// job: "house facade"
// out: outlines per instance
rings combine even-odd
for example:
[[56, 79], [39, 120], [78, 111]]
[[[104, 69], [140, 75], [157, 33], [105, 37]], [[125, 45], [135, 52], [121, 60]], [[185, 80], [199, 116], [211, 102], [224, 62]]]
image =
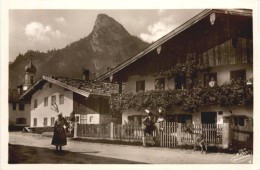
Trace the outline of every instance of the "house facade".
[[117, 88], [110, 83], [100, 83], [94, 84], [91, 82], [86, 80], [65, 78], [63, 77], [57, 77], [49, 76], [45, 75], [32, 86], [20, 99], [30, 99], [32, 104], [30, 110], [31, 118], [30, 123], [30, 127], [42, 127], [53, 126], [58, 114], [62, 113], [64, 118], [69, 122], [75, 122], [81, 124], [104, 124], [109, 123], [114, 120], [109, 111], [109, 104], [108, 106], [110, 92], [117, 92]]
[[33, 85], [36, 71], [37, 71], [35, 66], [33, 64], [31, 60], [25, 67], [25, 76], [23, 84], [17, 86], [17, 89], [9, 89], [9, 130], [20, 130], [24, 128], [25, 127], [30, 125], [30, 111], [31, 105], [30, 100], [19, 100], [19, 98], [22, 94], [26, 92], [27, 89]]
[[30, 101], [19, 101], [19, 97], [20, 95], [17, 89], [10, 89], [9, 92], [9, 130], [21, 130], [22, 128], [30, 125]]
[[[248, 86], [252, 86], [253, 72], [253, 46], [252, 23], [252, 10], [226, 10], [212, 9], [210, 10], [205, 10], [192, 18], [171, 32], [155, 42], [147, 48], [123, 63], [96, 79], [99, 81], [107, 79], [112, 76], [114, 81], [120, 84], [125, 83], [125, 89], [126, 93], [138, 93], [139, 91], [174, 90], [178, 91], [193, 90], [198, 87], [212, 87], [221, 86], [234, 81], [241, 81]], [[193, 113], [177, 108], [169, 108], [166, 112], [167, 120], [180, 123], [185, 123], [188, 119], [194, 124], [219, 124], [228, 123], [232, 132], [230, 136], [230, 143], [242, 147], [247, 146], [252, 147], [253, 139], [253, 103], [244, 105], [209, 105], [201, 107]], [[188, 56], [194, 57], [197, 65], [206, 65], [208, 69], [197, 71], [194, 77], [192, 90], [186, 85], [188, 75], [182, 76], [178, 76], [182, 70], [177, 70], [174, 76], [166, 76], [168, 70], [179, 68], [177, 64], [182, 64], [182, 69], [189, 70]], [[141, 117], [146, 114], [142, 109], [137, 110], [133, 108], [129, 108], [122, 113], [122, 122], [126, 123], [130, 121], [134, 121], [141, 122]]]

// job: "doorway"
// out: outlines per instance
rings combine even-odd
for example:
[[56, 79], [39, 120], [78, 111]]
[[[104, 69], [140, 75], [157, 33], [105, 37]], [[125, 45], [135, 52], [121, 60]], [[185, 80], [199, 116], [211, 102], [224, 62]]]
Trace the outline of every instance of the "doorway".
[[217, 116], [217, 112], [201, 112], [201, 123], [204, 124], [216, 124], [217, 120], [215, 119], [217, 119], [216, 114]]

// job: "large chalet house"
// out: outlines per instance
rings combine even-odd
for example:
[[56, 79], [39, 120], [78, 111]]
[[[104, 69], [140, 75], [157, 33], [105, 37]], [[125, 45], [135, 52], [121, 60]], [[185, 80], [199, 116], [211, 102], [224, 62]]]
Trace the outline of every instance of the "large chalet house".
[[[194, 94], [205, 87], [209, 92], [208, 100], [214, 100], [215, 94], [210, 91], [219, 87], [224, 94], [224, 87], [232, 87], [232, 82], [239, 82], [244, 84], [245, 88], [252, 87], [253, 71], [253, 45], [252, 10], [242, 9], [208, 9], [203, 11], [149, 46], [145, 49], [137, 54], [101, 76], [97, 78], [97, 81], [109, 80], [113, 82], [117, 82], [121, 86], [125, 83], [125, 92], [134, 95], [138, 96], [139, 93], [144, 96], [153, 93], [167, 91], [172, 94], [183, 93]], [[220, 104], [216, 102], [218, 104], [206, 105], [202, 105], [193, 112], [180, 108], [183, 106], [169, 108], [165, 111], [168, 121], [175, 121], [183, 123], [187, 120], [191, 120], [192, 124], [219, 124], [228, 123], [232, 130], [232, 136], [233, 144], [238, 144], [242, 143], [246, 146], [252, 146], [253, 136], [253, 101], [243, 104], [239, 104], [239, 101], [230, 101], [235, 104]], [[122, 123], [127, 123], [131, 121], [141, 122], [141, 116], [146, 115], [143, 109], [137, 109], [134, 107], [129, 107], [122, 112]], [[205, 68], [197, 71], [195, 75], [191, 74], [189, 68], [193, 69], [200, 66]], [[187, 82], [192, 75], [194, 78], [189, 85]], [[203, 96], [196, 95], [196, 100], [202, 99]], [[193, 102], [194, 108], [199, 104]], [[228, 100], [233, 96], [227, 96], [226, 100]], [[186, 104], [188, 108], [192, 104]], [[186, 75], [181, 75], [182, 71]], [[153, 103], [148, 101], [147, 104]], [[235, 94], [238, 91], [234, 90]], [[202, 101], [205, 103], [209, 101]]]
[[89, 70], [84, 70], [83, 79], [70, 78], [64, 77], [58, 77], [45, 75], [40, 79], [23, 94], [20, 98], [21, 101], [26, 100], [31, 100], [30, 117], [30, 127], [42, 127], [53, 126], [58, 114], [62, 113], [63, 117], [69, 122], [75, 122], [81, 124], [102, 124], [109, 123], [116, 120], [112, 116], [109, 111], [109, 97], [111, 93], [118, 93], [118, 85], [116, 84], [102, 82], [96, 83], [90, 80], [90, 74]]

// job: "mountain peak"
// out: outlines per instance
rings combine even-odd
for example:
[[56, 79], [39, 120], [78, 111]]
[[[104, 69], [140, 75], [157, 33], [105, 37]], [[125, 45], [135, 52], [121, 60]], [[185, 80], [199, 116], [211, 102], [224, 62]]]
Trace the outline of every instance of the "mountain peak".
[[[100, 37], [103, 37], [106, 33], [106, 35], [115, 36], [115, 38], [120, 38], [118, 39], [125, 37], [129, 37], [130, 35], [127, 31], [121, 24], [111, 17], [110, 17], [106, 14], [98, 14], [95, 23], [93, 30], [94, 34], [103, 35]], [[120, 37], [117, 36], [120, 35]]]
[[148, 45], [140, 39], [135, 36], [131, 36], [122, 25], [112, 18], [105, 14], [99, 14], [96, 19], [94, 27], [91, 33], [86, 37], [74, 42], [62, 49], [49, 51], [46, 53], [35, 52], [30, 50], [23, 55], [19, 55], [15, 61], [9, 65], [9, 84], [11, 88], [15, 88], [24, 81], [24, 68], [28, 63], [28, 59], [33, 56], [34, 63], [37, 68], [36, 79], [40, 78], [43, 74], [54, 75], [64, 77], [77, 78], [82, 77], [82, 70], [79, 68], [86, 67], [92, 72], [95, 72], [98, 77], [106, 71], [108, 67], [112, 67], [126, 60]]

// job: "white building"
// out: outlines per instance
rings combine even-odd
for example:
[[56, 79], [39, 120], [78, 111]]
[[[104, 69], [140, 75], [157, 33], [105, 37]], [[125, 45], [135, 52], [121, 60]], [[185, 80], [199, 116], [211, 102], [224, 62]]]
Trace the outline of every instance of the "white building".
[[21, 130], [22, 128], [30, 125], [30, 106], [31, 108], [30, 100], [19, 100], [20, 95], [22, 95], [34, 82], [34, 77], [36, 72], [36, 68], [33, 64], [31, 60], [28, 65], [25, 66], [25, 77], [23, 85], [21, 85], [17, 86], [17, 89], [9, 89], [9, 129], [12, 130]]
[[31, 100], [31, 105], [30, 112], [31, 116], [30, 125], [32, 127], [38, 127], [53, 126], [58, 114], [62, 113], [65, 118], [69, 121], [75, 121], [81, 124], [101, 124], [110, 123], [113, 119], [110, 113], [109, 108], [109, 97], [111, 93], [117, 93], [118, 89], [116, 84], [106, 83], [94, 83], [90, 81], [78, 79], [73, 79], [61, 77], [44, 76], [39, 80], [32, 86], [22, 95], [21, 99]]

